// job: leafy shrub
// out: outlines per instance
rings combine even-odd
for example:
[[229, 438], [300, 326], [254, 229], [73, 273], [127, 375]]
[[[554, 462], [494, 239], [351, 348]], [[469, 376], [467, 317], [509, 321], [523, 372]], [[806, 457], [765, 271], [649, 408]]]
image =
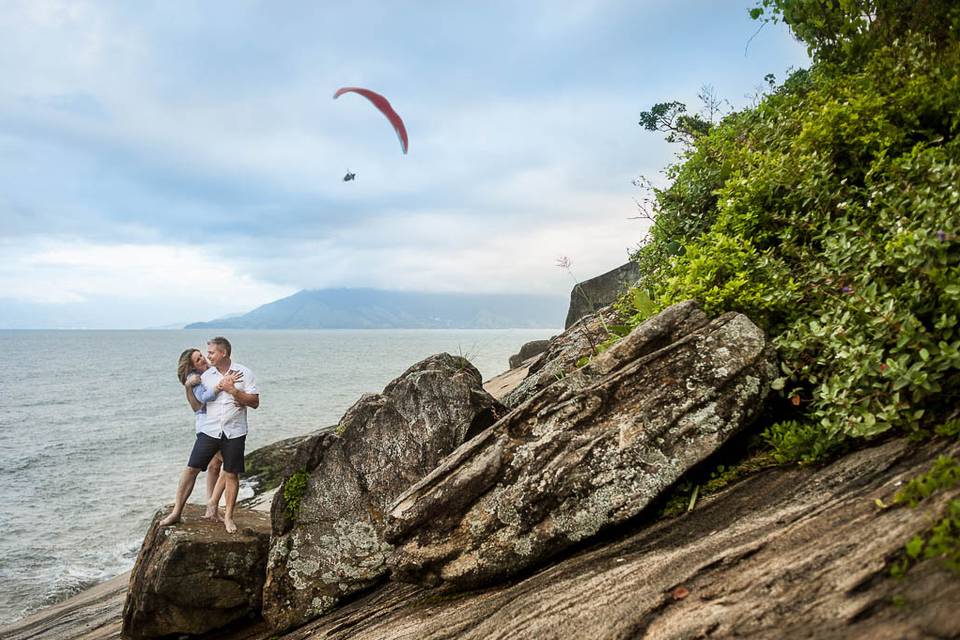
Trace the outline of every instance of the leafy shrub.
[[643, 271], [638, 296], [626, 296], [631, 327], [672, 303], [693, 297], [712, 314], [733, 310], [744, 312], [770, 332], [786, 372], [778, 386], [800, 411], [798, 419], [777, 423], [765, 435], [782, 460], [813, 462], [839, 449], [847, 439], [868, 438], [893, 429], [915, 433], [940, 422], [957, 401], [960, 379], [960, 241], [960, 44], [904, 30], [899, 41], [884, 45], [872, 42], [864, 59], [842, 73], [833, 65], [820, 64], [794, 75], [755, 108], [726, 117], [681, 154], [679, 163], [666, 171], [673, 183], [656, 192], [656, 218], [646, 243], [633, 255]]
[[873, 48], [912, 33], [924, 33], [936, 40], [955, 40], [960, 32], [960, 6], [953, 0], [926, 0], [922, 2], [905, 2], [901, 0], [760, 0], [749, 14], [755, 19], [786, 22], [797, 37], [808, 44], [808, 52], [820, 61], [847, 64], [855, 64]]

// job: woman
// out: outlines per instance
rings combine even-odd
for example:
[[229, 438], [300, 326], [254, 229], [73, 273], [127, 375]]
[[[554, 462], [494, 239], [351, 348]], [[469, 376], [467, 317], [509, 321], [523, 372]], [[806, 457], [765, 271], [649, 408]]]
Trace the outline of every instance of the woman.
[[[177, 377], [184, 386], [187, 400], [194, 412], [197, 420], [206, 412], [206, 403], [213, 399], [222, 388], [221, 385], [229, 379], [235, 383], [242, 378], [242, 373], [231, 373], [224, 377], [215, 388], [209, 389], [201, 383], [201, 376], [210, 366], [203, 354], [198, 349], [192, 348], [184, 351], [179, 358], [177, 368]], [[220, 499], [224, 490], [224, 482], [220, 481], [220, 472], [222, 465], [222, 456], [218, 451], [207, 467], [206, 485], [207, 489], [207, 507], [203, 518], [215, 521], [220, 521], [218, 510]]]

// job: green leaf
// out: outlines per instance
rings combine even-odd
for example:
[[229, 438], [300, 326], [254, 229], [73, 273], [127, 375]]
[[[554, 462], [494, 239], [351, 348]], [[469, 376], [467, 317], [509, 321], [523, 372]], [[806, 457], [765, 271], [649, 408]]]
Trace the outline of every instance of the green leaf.
[[924, 539], [918, 535], [914, 535], [905, 545], [905, 550], [908, 556], [913, 559], [917, 559], [920, 555], [924, 546]]

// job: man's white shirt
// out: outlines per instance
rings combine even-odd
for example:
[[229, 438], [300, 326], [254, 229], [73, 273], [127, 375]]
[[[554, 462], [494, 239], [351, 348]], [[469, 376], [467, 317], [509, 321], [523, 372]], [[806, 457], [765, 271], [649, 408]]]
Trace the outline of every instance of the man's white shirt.
[[[247, 434], [247, 408], [237, 404], [233, 396], [225, 391], [220, 391], [215, 398], [206, 404], [206, 415], [198, 414], [197, 432], [219, 439], [223, 433], [230, 439], [240, 437]], [[252, 394], [258, 394], [255, 376], [248, 368], [241, 364], [234, 362], [230, 366], [229, 371], [242, 373], [243, 377], [235, 385], [238, 390]], [[201, 375], [201, 382], [211, 390], [219, 383], [224, 376], [220, 373], [216, 367], [210, 367]]]

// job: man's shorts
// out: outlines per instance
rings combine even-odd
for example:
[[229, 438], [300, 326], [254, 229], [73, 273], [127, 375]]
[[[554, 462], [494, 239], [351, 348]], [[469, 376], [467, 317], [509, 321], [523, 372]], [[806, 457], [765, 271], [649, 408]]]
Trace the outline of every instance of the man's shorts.
[[216, 453], [220, 450], [223, 460], [223, 471], [239, 474], [244, 472], [244, 461], [245, 435], [237, 438], [229, 439], [224, 434], [218, 439], [202, 433], [198, 433], [187, 466], [196, 469], [205, 470]]

